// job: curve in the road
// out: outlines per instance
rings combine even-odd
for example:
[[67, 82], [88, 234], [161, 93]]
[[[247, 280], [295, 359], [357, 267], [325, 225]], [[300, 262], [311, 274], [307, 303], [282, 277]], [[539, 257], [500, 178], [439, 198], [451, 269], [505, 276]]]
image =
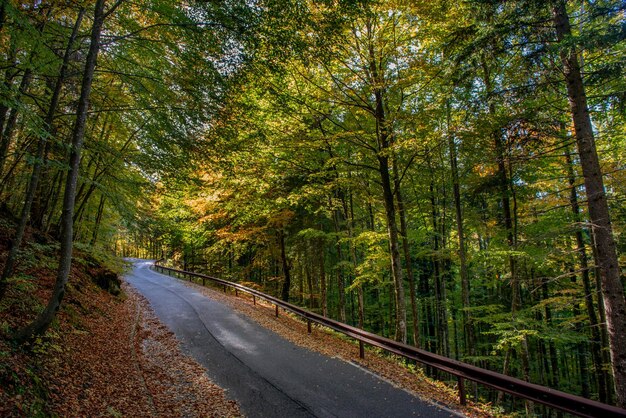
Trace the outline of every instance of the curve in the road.
[[171, 329], [182, 343], [183, 350], [204, 366], [213, 381], [228, 391], [230, 397], [236, 400], [245, 414], [250, 417], [436, 417], [459, 416], [454, 412], [423, 400], [386, 382], [375, 375], [340, 359], [328, 357], [295, 345], [217, 301], [210, 299], [179, 281], [149, 270], [150, 262], [136, 261], [132, 272], [126, 275], [127, 281], [148, 299], [157, 316]]

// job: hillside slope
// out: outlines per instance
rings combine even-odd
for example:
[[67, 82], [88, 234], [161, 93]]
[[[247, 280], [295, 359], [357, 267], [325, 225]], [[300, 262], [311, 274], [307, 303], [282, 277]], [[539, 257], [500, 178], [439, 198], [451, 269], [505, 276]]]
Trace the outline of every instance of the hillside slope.
[[[240, 416], [236, 403], [225, 398], [223, 390], [211, 383], [200, 366], [182, 353], [175, 338], [154, 316], [148, 304], [125, 285], [120, 285], [117, 274], [103, 263], [104, 258], [83, 250], [77, 251], [67, 293], [57, 319], [47, 334], [29, 347], [18, 347], [7, 338], [11, 330], [23, 325], [33, 318], [43, 306], [54, 282], [55, 253], [58, 246], [51, 238], [29, 230], [26, 244], [20, 258], [16, 274], [11, 281], [7, 296], [0, 305], [0, 416]], [[13, 223], [5, 217], [0, 219], [0, 261], [4, 261]]]

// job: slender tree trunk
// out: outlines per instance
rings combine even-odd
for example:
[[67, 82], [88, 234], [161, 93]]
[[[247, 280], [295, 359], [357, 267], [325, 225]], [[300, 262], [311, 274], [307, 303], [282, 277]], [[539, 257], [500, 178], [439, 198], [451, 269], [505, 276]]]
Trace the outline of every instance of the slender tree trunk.
[[396, 200], [398, 208], [398, 213], [400, 221], [400, 234], [402, 237], [402, 245], [406, 268], [408, 281], [410, 289], [409, 289], [412, 318], [412, 323], [413, 343], [416, 347], [420, 347], [419, 329], [418, 328], [419, 320], [417, 307], [417, 303], [415, 281], [408, 237], [408, 230], [406, 218], [406, 213], [400, 181], [398, 174], [398, 170], [394, 170], [394, 184]]
[[61, 228], [61, 244], [59, 265], [54, 288], [48, 304], [44, 310], [31, 324], [17, 332], [15, 339], [19, 341], [29, 340], [35, 335], [41, 334], [46, 331], [60, 307], [64, 294], [71, 267], [73, 243], [73, 229], [72, 220], [79, 167], [80, 157], [82, 149], [91, 89], [99, 51], [102, 28], [104, 21], [104, 12], [105, 0], [96, 0], [93, 23], [90, 38], [90, 45], [86, 60], [80, 95], [72, 137], [72, 147], [70, 159], [70, 168], [65, 187]]
[[[306, 280], [309, 296], [309, 308], [312, 309], [316, 307], [315, 301], [314, 290], [312, 275], [312, 270], [314, 270], [311, 258], [307, 256], [305, 274], [306, 272]], [[307, 253], [309, 253], [309, 245], [307, 245]]]
[[435, 334], [434, 325], [434, 315], [432, 311], [431, 301], [432, 299], [431, 288], [427, 274], [421, 274], [419, 280], [419, 293], [421, 301], [423, 323], [423, 332], [420, 334], [426, 336], [426, 340], [422, 342], [422, 348], [429, 350], [427, 351], [435, 352], [436, 347], [433, 347], [433, 338]]
[[[374, 93], [375, 109], [376, 137], [379, 151], [377, 155], [379, 173], [381, 180], [386, 219], [388, 232], [391, 263], [391, 272], [394, 284], [395, 314], [395, 339], [402, 342], [406, 343], [406, 306], [404, 290], [403, 275], [399, 247], [398, 227], [397, 227], [394, 192], [390, 173], [391, 169], [388, 155], [392, 144], [393, 134], [386, 118], [384, 91], [384, 76], [380, 70], [378, 60], [374, 48], [374, 43], [371, 39], [368, 45], [369, 61], [369, 74]], [[368, 31], [371, 36], [371, 27], [368, 26]]]
[[[560, 385], [558, 362], [556, 347], [554, 341], [550, 340], [548, 343], [549, 358], [551, 367], [551, 387], [558, 389]], [[547, 326], [552, 329], [552, 312], [550, 307], [547, 304], [544, 309], [544, 313]], [[549, 295], [548, 290], [548, 284], [546, 279], [540, 279], [541, 283], [542, 295], [544, 300], [548, 299]]]
[[326, 284], [325, 263], [325, 251], [323, 243], [320, 243], [319, 252], [319, 264], [320, 286], [320, 293], [322, 312], [322, 316], [327, 317], [328, 315], [327, 292]]
[[[581, 396], [588, 398], [590, 397], [589, 370], [588, 368], [587, 357], [588, 350], [587, 343], [583, 341], [579, 341], [576, 345], [577, 351], [576, 355], [578, 359], [580, 373], [581, 389]], [[576, 299], [573, 302], [573, 314], [575, 318], [581, 314]], [[579, 334], [583, 334], [583, 327], [581, 323], [577, 323], [574, 328]]]
[[[50, 195], [48, 199], [50, 203], [47, 210], [47, 216], [44, 216], [45, 220], [43, 224], [43, 231], [47, 233], [49, 232], [53, 226], [51, 220], [56, 218], [55, 216], [61, 195], [62, 187], [65, 181], [66, 176], [63, 171], [58, 171], [54, 186], [51, 190]], [[58, 225], [55, 224], [55, 235], [58, 234]]]
[[[621, 407], [626, 407], [626, 301], [621, 280], [615, 242], [610, 219], [608, 204], [603, 183], [602, 173], [596, 148], [594, 135], [587, 103], [587, 99], [577, 53], [572, 47], [561, 50], [561, 57], [575, 133], [587, 197], [589, 216], [595, 238], [595, 242], [598, 254], [598, 265], [602, 287], [602, 295], [606, 312], [606, 319], [617, 403]], [[564, 1], [560, 0], [553, 9], [554, 21], [558, 42], [568, 41], [572, 33]]]
[[[10, 41], [9, 49], [6, 60], [6, 64], [7, 68], [4, 73], [5, 75], [3, 82], [4, 88], [7, 93], [11, 91], [13, 83], [13, 80], [18, 73], [13, 69], [17, 64], [17, 45], [13, 38]], [[10, 109], [9, 104], [2, 102], [4, 103], [0, 103], [0, 144], [4, 143], [2, 135], [3, 134], [7, 115]]]
[[279, 236], [279, 242], [281, 254], [281, 262], [284, 278], [281, 293], [281, 297], [285, 302], [289, 302], [289, 298], [291, 283], [291, 267], [287, 257], [286, 251], [285, 240], [285, 232], [281, 229], [278, 234]]
[[80, 222], [82, 220], [83, 214], [92, 195], [96, 190], [98, 181], [101, 176], [96, 173], [95, 177], [91, 181], [91, 183], [84, 194], [80, 199], [76, 198], [76, 203], [80, 202], [77, 209], [76, 208], [73, 220], [75, 224]]
[[0, 33], [3, 31], [6, 18], [6, 4], [4, 1], [0, 6]]
[[[17, 125], [17, 120], [19, 113], [19, 105], [16, 104], [11, 110], [0, 140], [0, 173], [4, 173], [4, 166], [8, 156], [8, 153], [15, 129]], [[33, 74], [31, 69], [26, 69], [22, 78], [19, 89], [18, 100], [26, 94], [32, 80]]]
[[[509, 349], [507, 350], [506, 351], [505, 356], [503, 361], [502, 374], [508, 375], [510, 370], [510, 361], [513, 350]], [[496, 399], [496, 405], [501, 405], [504, 399], [504, 395], [506, 394], [502, 391], [498, 391]]]
[[[354, 210], [352, 193], [349, 194], [349, 214], [346, 214], [348, 230], [348, 234], [350, 243], [350, 252], [353, 268], [355, 273], [354, 275], [356, 278], [356, 271], [358, 263], [357, 260], [357, 251], [354, 241]], [[358, 326], [363, 329], [364, 326], [364, 294], [362, 284], [358, 284], [357, 289], [358, 315]]]
[[[592, 229], [591, 235], [590, 233], [592, 254], [594, 262], [594, 266], [592, 270], [594, 272], [595, 282], [595, 293], [597, 296], [597, 301], [598, 309], [597, 309], [602, 346], [601, 356], [602, 354], [602, 364], [610, 365], [611, 361], [611, 356], [609, 346], [609, 337], [606, 318], [606, 311], [604, 305], [604, 300], [602, 296], [602, 289], [599, 264], [599, 258], [596, 244], [595, 243], [595, 236]], [[612, 404], [614, 397], [614, 390], [607, 390], [607, 403]], [[607, 388], [609, 387], [613, 388], [613, 382], [611, 373], [607, 373]]]
[[384, 202], [388, 233], [391, 259], [391, 271], [394, 282], [394, 295], [396, 310], [395, 320], [396, 330], [395, 336], [396, 340], [406, 343], [406, 309], [403, 278], [402, 271], [399, 247], [399, 240], [397, 224], [393, 188], [392, 190], [388, 158], [384, 155], [380, 155], [378, 158], [383, 191]]
[[458, 253], [459, 257], [461, 285], [461, 296], [463, 315], [463, 326], [465, 337], [466, 354], [471, 357], [475, 356], [475, 342], [473, 321], [469, 310], [471, 306], [470, 299], [470, 285], [467, 264], [466, 249], [463, 222], [462, 206], [460, 192], [460, 187], [456, 147], [453, 136], [448, 133], [448, 142], [453, 184], [453, 191], [455, 210], [457, 235], [459, 248]]
[[433, 266], [434, 286], [435, 296], [434, 294], [435, 316], [435, 328], [437, 340], [437, 353], [446, 356], [448, 351], [448, 337], [447, 310], [445, 298], [445, 282], [442, 273], [442, 269], [439, 251], [440, 251], [440, 241], [439, 218], [437, 209], [437, 200], [435, 196], [435, 188], [434, 184], [433, 171], [429, 164], [431, 174], [431, 178], [429, 184], [429, 198], [431, 206], [431, 220], [433, 231], [433, 253], [432, 260]]
[[580, 210], [575, 183], [575, 178], [571, 156], [568, 150], [565, 154], [568, 176], [568, 181], [570, 188], [570, 203], [574, 219], [577, 224], [575, 233], [577, 249], [583, 287], [585, 304], [589, 321], [589, 326], [591, 333], [591, 339], [590, 343], [591, 347], [592, 359], [598, 384], [598, 394], [600, 401], [607, 402], [608, 378], [606, 369], [603, 367], [602, 354], [602, 341], [600, 331], [600, 327], [595, 308], [593, 298], [593, 292], [589, 273], [588, 258], [585, 247], [583, 232], [581, 228]]
[[[90, 244], [92, 247], [96, 244], [101, 223], [104, 211], [104, 208], [106, 199], [105, 195], [101, 194], [97, 212], [97, 214], [91, 239]], [[157, 259], [156, 250], [156, 243], [153, 243], [153, 253], [152, 258]]]
[[[345, 295], [345, 289], [344, 276], [341, 267], [337, 269], [338, 298], [338, 304], [339, 318], [341, 322], [346, 322]], [[337, 255], [338, 261], [340, 265], [343, 260], [342, 249], [339, 235], [341, 231], [340, 228], [340, 219], [341, 213], [340, 209], [335, 209], [333, 212], [334, 228], [337, 235], [336, 247], [337, 251]], [[343, 196], [341, 196], [341, 200], [343, 200]]]
[[301, 265], [300, 266], [298, 278], [298, 303], [301, 305], [305, 304], [304, 303], [304, 294], [305, 282], [304, 284], [305, 278], [305, 266], [303, 262], [299, 264]]

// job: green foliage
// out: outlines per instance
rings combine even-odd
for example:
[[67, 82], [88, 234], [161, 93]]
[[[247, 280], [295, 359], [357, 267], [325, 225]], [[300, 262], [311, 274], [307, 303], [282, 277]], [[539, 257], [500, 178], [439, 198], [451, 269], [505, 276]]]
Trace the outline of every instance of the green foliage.
[[[538, 2], [367, 2], [193, 2], [187, 5], [157, 0], [136, 3], [123, 2], [105, 23], [108, 39], [96, 72], [74, 219], [79, 263], [100, 263], [119, 273], [125, 267], [111, 255], [169, 259], [174, 265], [248, 283], [277, 294], [286, 277], [291, 277], [291, 296], [316, 311], [357, 325], [362, 310], [365, 328], [394, 338], [399, 283], [393, 281], [392, 256], [400, 259], [407, 306], [410, 338], [415, 331], [422, 348], [502, 370], [506, 366], [513, 375], [546, 384], [546, 376], [568, 377], [567, 390], [583, 391], [581, 366], [605, 371], [608, 359], [588, 356], [601, 342], [592, 342], [600, 304], [581, 164], [574, 145], [559, 53], [573, 46], [580, 55], [621, 262], [625, 259], [625, 141], [623, 4], [612, 0], [566, 4], [574, 32], [566, 41], [556, 42], [551, 5]], [[8, 211], [18, 213], [33, 162], [31, 139], [48, 136], [50, 147], [32, 224], [54, 233], [59, 218], [71, 126], [65, 122], [77, 99], [77, 76], [67, 79], [51, 131], [41, 125], [63, 50], [78, 9], [72, 3], [53, 8], [45, 18], [36, 5], [10, 3], [1, 42], [0, 105], [19, 113], [0, 187]], [[32, 269], [55, 264], [55, 245], [37, 242], [20, 254], [20, 264]], [[391, 253], [391, 221], [406, 228], [399, 238], [400, 255]], [[588, 373], [592, 399], [601, 393], [599, 378]], [[27, 92], [19, 92], [26, 69], [35, 75]], [[393, 218], [382, 183], [391, 181]], [[31, 279], [17, 277], [10, 285], [27, 288]], [[69, 72], [79, 74], [82, 63], [72, 59]], [[558, 354], [563, 371], [548, 363]], [[85, 45], [79, 44], [74, 56], [84, 55]], [[494, 394], [480, 393], [495, 403]]]
[[[403, 199], [408, 256], [401, 255], [405, 275], [412, 266], [417, 317], [416, 326], [423, 348], [501, 370], [507, 357], [512, 373], [522, 378], [524, 350], [531, 350], [530, 379], [534, 381], [553, 372], [543, 369], [552, 349], [559, 353], [590, 349], [589, 317], [582, 287], [575, 233], [581, 230], [589, 264], [591, 249], [585, 210], [572, 214], [570, 181], [574, 182], [580, 208], [585, 198], [579, 166], [568, 128], [568, 115], [558, 109], [567, 105], [558, 76], [558, 49], [552, 46], [551, 11], [545, 5], [520, 2], [501, 4], [462, 2], [452, 8], [442, 2], [413, 4], [380, 2], [354, 6], [299, 2], [287, 5], [279, 2], [266, 5], [268, 15], [260, 14], [258, 47], [228, 92], [190, 163], [195, 175], [159, 184], [145, 223], [162, 254], [189, 268], [244, 281], [274, 293], [284, 279], [278, 236], [285, 234], [287, 263], [292, 277], [291, 294], [313, 309], [355, 324], [359, 307], [364, 311], [366, 328], [393, 337], [395, 303], [390, 261], [388, 220], [381, 191], [380, 160], [389, 158], [389, 173]], [[607, 139], [600, 144], [605, 165], [621, 173], [624, 113], [616, 107], [617, 64], [621, 59], [615, 2], [607, 2], [575, 23], [577, 45], [584, 49], [590, 87], [600, 93], [592, 98], [598, 132]], [[453, 178], [457, 176], [470, 304], [463, 301], [459, 231], [454, 217]], [[614, 214], [620, 214], [621, 174], [607, 176]], [[475, 341], [467, 341], [463, 318], [470, 318]], [[612, 86], [604, 91], [596, 82], [594, 68]], [[392, 133], [389, 145], [380, 142], [382, 128]], [[383, 99], [384, 124], [377, 107], [377, 94]], [[602, 60], [598, 52], [603, 48], [616, 53]], [[573, 373], [575, 357], [563, 358]], [[358, 306], [357, 293], [363, 292], [364, 306]], [[288, 12], [275, 16], [275, 7], [284, 7]], [[595, 292], [591, 309], [599, 309]], [[617, 237], [623, 228], [617, 215]], [[591, 270], [591, 287], [597, 279]]]

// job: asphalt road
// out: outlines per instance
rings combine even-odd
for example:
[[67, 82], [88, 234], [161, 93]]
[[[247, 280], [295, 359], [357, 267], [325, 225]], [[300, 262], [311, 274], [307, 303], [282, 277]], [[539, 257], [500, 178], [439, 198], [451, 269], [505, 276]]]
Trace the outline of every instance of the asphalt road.
[[319, 354], [293, 344], [226, 306], [205, 296], [177, 280], [150, 270], [151, 261], [136, 261], [133, 270], [126, 275], [126, 280], [148, 299], [157, 316], [171, 329], [182, 343], [183, 350], [206, 368], [209, 377], [227, 391], [227, 395], [238, 402], [247, 417], [416, 417], [443, 417], [460, 416], [451, 411], [422, 400], [351, 363]]

